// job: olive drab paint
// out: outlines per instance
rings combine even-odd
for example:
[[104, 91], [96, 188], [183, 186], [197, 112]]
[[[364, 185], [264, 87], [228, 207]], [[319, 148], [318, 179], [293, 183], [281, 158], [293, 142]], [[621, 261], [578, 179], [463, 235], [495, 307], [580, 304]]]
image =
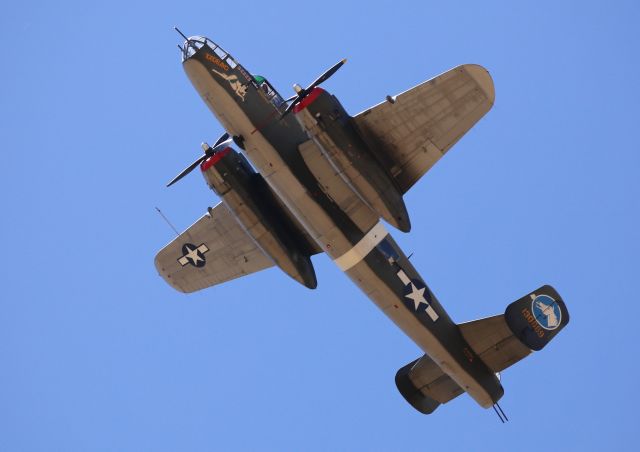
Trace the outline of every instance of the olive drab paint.
[[565, 304], [554, 289], [546, 285], [509, 305], [505, 314], [457, 325], [385, 227], [383, 220], [404, 233], [412, 228], [403, 196], [493, 105], [495, 95], [492, 78], [483, 67], [471, 64], [459, 66], [362, 112], [352, 118], [333, 95], [318, 87], [347, 61], [338, 62], [306, 88], [296, 85], [296, 95], [286, 101], [264, 77], [252, 74], [212, 40], [198, 36], [186, 38], [181, 48], [183, 68], [199, 95], [227, 131], [213, 147], [175, 178], [174, 183], [199, 165], [206, 182], [223, 201], [157, 253], [155, 264], [162, 277], [178, 291], [192, 292], [275, 265], [304, 286], [315, 289], [317, 282], [310, 256], [324, 251], [379, 309], [424, 352], [422, 357], [401, 368], [395, 376], [399, 392], [418, 412], [429, 413], [466, 391], [482, 408], [494, 405], [505, 394], [497, 373], [547, 344], [570, 320]]

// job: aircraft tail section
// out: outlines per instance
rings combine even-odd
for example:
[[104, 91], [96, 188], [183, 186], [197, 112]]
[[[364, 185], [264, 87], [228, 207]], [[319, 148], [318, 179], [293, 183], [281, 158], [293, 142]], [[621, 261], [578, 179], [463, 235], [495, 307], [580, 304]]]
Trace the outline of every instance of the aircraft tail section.
[[569, 313], [563, 300], [553, 287], [546, 285], [521, 298], [508, 306], [505, 312], [505, 319], [510, 329], [520, 341], [534, 351], [539, 351], [557, 335], [569, 321]]
[[[550, 342], [569, 321], [569, 314], [565, 304], [560, 296], [551, 286], [545, 285], [508, 305], [504, 314], [493, 316], [457, 325], [464, 339], [473, 352], [469, 351], [468, 356], [470, 360], [479, 359], [494, 373], [500, 372], [534, 352], [540, 350]], [[427, 354], [398, 370], [395, 380], [399, 391], [408, 403], [423, 414], [430, 414], [441, 404], [446, 403], [464, 392]]]
[[512, 303], [507, 307], [504, 315], [498, 315], [464, 323], [459, 325], [460, 330], [467, 343], [492, 371], [499, 372], [514, 364], [528, 355], [533, 351], [539, 351], [550, 342], [569, 321], [569, 314], [565, 304], [561, 297], [551, 286], [545, 285]]

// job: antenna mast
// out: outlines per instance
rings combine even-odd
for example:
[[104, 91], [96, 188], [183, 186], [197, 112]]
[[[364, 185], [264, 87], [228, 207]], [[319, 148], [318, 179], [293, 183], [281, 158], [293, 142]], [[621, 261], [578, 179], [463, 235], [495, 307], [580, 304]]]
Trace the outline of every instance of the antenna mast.
[[168, 219], [161, 211], [158, 207], [155, 207], [155, 208], [160, 215], [176, 234], [178, 236], [179, 236], [179, 232], [177, 230], [171, 223]]

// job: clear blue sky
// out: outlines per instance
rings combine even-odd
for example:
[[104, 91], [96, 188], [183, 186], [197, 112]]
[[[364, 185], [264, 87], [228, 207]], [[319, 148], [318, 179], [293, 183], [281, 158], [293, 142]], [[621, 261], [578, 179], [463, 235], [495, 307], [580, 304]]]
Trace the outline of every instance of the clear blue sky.
[[[637, 2], [386, 2], [209, 2], [110, 2], [98, 7], [86, 2], [10, 2], [1, 13], [0, 138], [2, 153], [0, 244], [0, 451], [415, 450], [637, 450], [639, 277], [640, 229], [640, 149], [638, 135], [640, 16]], [[480, 63], [492, 73], [497, 93], [495, 108], [406, 196], [414, 230], [394, 235], [455, 320], [460, 322], [503, 312], [508, 303], [546, 282], [555, 286], [568, 303], [572, 322], [546, 349], [502, 373], [506, 394], [501, 403], [512, 422], [504, 425], [464, 394], [426, 418], [409, 407], [394, 388], [395, 370], [422, 354], [325, 256], [314, 257], [320, 287], [310, 292], [274, 268], [188, 297], [174, 291], [156, 274], [152, 257], [174, 235], [153, 209], [158, 205], [181, 230], [218, 201], [196, 172], [169, 190], [163, 184], [200, 154], [199, 142], [215, 140], [223, 130], [198, 97], [181, 68], [174, 24], [189, 34], [205, 34], [226, 48], [250, 71], [268, 77], [286, 97], [295, 81], [304, 85], [343, 56], [350, 60], [326, 85], [352, 114], [461, 63]]]

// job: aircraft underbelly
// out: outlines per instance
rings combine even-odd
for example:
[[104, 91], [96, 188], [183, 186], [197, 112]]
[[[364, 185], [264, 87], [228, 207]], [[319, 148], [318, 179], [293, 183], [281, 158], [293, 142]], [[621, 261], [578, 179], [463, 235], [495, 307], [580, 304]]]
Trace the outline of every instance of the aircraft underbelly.
[[[248, 108], [236, 99], [197, 61], [186, 61], [184, 67], [194, 86], [208, 106], [230, 134], [243, 136], [246, 155], [270, 186], [322, 250], [326, 252], [349, 277], [384, 313], [428, 355], [462, 388], [484, 407], [491, 406], [496, 399], [497, 380], [493, 374], [477, 364], [471, 365], [460, 358], [466, 344], [455, 325], [378, 219], [378, 215], [370, 209], [370, 214], [358, 207], [360, 218], [355, 219], [327, 193], [313, 193], [321, 190], [316, 179], [322, 168], [315, 167], [305, 150], [294, 149], [299, 161], [291, 162], [291, 149], [283, 149], [287, 145], [267, 139], [267, 134], [249, 118], [243, 108]], [[427, 309], [415, 299], [422, 288], [428, 298]], [[282, 156], [288, 154], [290, 159], [285, 162]], [[291, 168], [293, 164], [297, 165], [295, 175]], [[332, 206], [327, 207], [327, 198], [331, 200]], [[324, 195], [324, 201], [318, 199]]]
[[501, 394], [497, 377], [484, 366], [468, 362], [464, 349], [468, 346], [459, 333], [457, 326], [451, 319], [390, 235], [386, 234], [381, 242], [376, 246], [360, 261], [344, 271], [349, 277], [380, 309], [463, 389], [483, 407], [490, 407]]
[[199, 61], [185, 61], [184, 68], [192, 83], [204, 101], [230, 134], [243, 136], [246, 156], [263, 176], [269, 185], [303, 226], [318, 245], [333, 258], [337, 258], [353, 247], [352, 241], [348, 239], [339, 226], [314, 198], [312, 194], [291, 171], [288, 164], [284, 162], [280, 154], [275, 148], [255, 126], [234, 98], [211, 76]]

